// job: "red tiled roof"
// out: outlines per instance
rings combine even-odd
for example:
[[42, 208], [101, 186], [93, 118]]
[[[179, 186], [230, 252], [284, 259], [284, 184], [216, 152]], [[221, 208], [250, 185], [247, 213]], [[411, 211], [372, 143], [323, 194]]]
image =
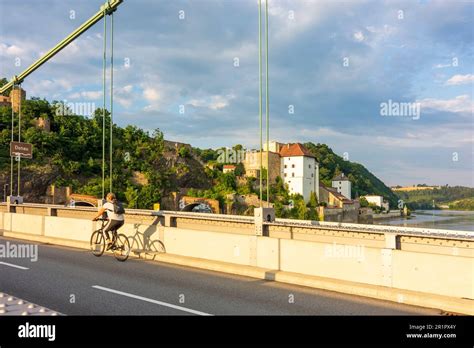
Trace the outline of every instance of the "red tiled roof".
[[234, 165], [224, 165], [223, 168], [226, 169], [234, 169], [237, 167]]
[[299, 143], [295, 143], [293, 144], [286, 144], [281, 147], [280, 152], [280, 157], [303, 156], [311, 157], [315, 158], [315, 156], [306, 148], [301, 144]]

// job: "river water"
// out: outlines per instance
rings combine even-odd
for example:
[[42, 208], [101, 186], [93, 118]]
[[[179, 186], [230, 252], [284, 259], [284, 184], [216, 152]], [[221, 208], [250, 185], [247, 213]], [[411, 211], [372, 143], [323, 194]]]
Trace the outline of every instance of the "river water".
[[374, 221], [374, 224], [384, 225], [431, 228], [454, 230], [474, 231], [474, 211], [439, 210], [418, 210], [413, 212], [408, 218], [398, 218]]

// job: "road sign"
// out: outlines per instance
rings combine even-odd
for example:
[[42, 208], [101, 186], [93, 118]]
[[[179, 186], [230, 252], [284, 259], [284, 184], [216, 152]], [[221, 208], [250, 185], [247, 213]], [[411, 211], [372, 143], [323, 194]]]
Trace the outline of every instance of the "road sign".
[[10, 142], [10, 153], [11, 157], [15, 157], [19, 156], [22, 158], [27, 158], [31, 159], [32, 157], [32, 144], [20, 142]]

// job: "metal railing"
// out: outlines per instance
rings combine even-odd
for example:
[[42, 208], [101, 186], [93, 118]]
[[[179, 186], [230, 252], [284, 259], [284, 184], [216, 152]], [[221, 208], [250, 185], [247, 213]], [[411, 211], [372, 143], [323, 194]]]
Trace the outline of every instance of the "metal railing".
[[[412, 236], [452, 239], [474, 241], [474, 232], [455, 230], [436, 229], [413, 227], [404, 227], [380, 225], [359, 224], [351, 223], [325, 222], [305, 220], [282, 219], [278, 218], [273, 222], [264, 222], [264, 225], [273, 226], [281, 226], [307, 228], [363, 233], [392, 234], [402, 236]], [[187, 212], [162, 210], [158, 211], [142, 209], [125, 209], [126, 215], [143, 216], [170, 216], [174, 218], [187, 218], [197, 220], [205, 220], [222, 221], [249, 224], [254, 224], [254, 217], [249, 216], [218, 214]], [[86, 207], [82, 206], [70, 207], [60, 205], [33, 203], [25, 203], [23, 204], [10, 204], [14, 207], [53, 209], [59, 210], [93, 212], [97, 211], [97, 207]], [[7, 203], [0, 203], [0, 206], [5, 206]]]

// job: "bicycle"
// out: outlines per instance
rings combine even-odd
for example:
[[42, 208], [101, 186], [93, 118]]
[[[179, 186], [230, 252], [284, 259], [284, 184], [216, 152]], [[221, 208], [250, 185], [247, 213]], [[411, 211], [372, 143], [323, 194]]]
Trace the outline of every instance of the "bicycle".
[[108, 220], [109, 219], [100, 218], [96, 221], [102, 221], [102, 227], [92, 233], [90, 241], [90, 246], [93, 256], [99, 257], [103, 255], [106, 250], [111, 250], [117, 260], [123, 262], [127, 260], [129, 256], [131, 250], [129, 241], [127, 237], [123, 234], [116, 233], [118, 232], [113, 230], [112, 237], [112, 241], [111, 245], [107, 249], [105, 234], [104, 229]]

